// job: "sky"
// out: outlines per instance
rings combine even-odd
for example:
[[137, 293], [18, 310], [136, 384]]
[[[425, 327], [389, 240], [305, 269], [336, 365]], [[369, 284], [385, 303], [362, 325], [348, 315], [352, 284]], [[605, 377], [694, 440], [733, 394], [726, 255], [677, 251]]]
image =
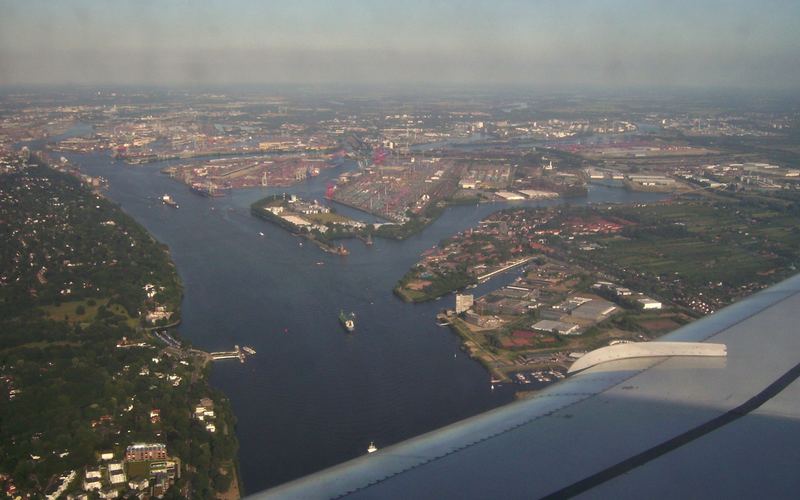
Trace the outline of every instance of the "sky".
[[642, 87], [653, 86], [800, 89], [800, 1], [794, 0], [662, 0], [528, 1], [492, 0], [313, 1], [309, 0], [255, 1], [233, 0], [0, 0], [0, 85], [41, 84], [206, 85], [247, 84], [404, 84], [529, 85], [547, 87]]

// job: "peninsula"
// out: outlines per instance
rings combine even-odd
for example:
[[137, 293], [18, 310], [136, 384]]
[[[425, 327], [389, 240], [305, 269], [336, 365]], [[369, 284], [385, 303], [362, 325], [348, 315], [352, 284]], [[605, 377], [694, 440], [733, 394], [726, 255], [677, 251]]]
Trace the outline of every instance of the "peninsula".
[[346, 238], [361, 237], [367, 242], [375, 228], [362, 222], [337, 214], [333, 209], [320, 203], [316, 200], [310, 201], [303, 200], [295, 195], [289, 195], [285, 194], [275, 195], [261, 199], [251, 205], [251, 214], [271, 222], [313, 242], [324, 251], [341, 255], [346, 255], [350, 252], [342, 245], [334, 242]]
[[[603, 206], [506, 209], [489, 216], [478, 225], [447, 239], [424, 253], [420, 261], [398, 283], [394, 291], [405, 300], [420, 302], [455, 292], [455, 307], [439, 314], [439, 322], [450, 325], [462, 338], [466, 349], [486, 366], [497, 380], [529, 381], [554, 377], [547, 370], [563, 370], [581, 353], [615, 342], [635, 342], [654, 338], [698, 317], [706, 315], [791, 274], [800, 263], [800, 233], [796, 230], [798, 193], [769, 198], [750, 193], [725, 192], [702, 198], [681, 198], [665, 202], [627, 206]], [[508, 285], [476, 298], [466, 289], [520, 266], [523, 273]]]

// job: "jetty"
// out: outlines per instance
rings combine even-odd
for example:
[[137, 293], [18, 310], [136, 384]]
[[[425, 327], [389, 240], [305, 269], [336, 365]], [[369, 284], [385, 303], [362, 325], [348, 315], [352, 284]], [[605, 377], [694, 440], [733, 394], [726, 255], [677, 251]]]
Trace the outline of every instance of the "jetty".
[[255, 355], [255, 350], [248, 346], [240, 347], [239, 345], [235, 345], [233, 351], [220, 351], [207, 353], [212, 361], [231, 359], [239, 359], [241, 363], [244, 363], [247, 356], [250, 355]]

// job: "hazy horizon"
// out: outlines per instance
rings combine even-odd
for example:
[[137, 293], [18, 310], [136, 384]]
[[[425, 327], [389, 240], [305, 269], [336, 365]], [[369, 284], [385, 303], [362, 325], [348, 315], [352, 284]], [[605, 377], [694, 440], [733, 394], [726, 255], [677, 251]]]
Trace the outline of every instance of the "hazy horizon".
[[254, 4], [244, 1], [162, 2], [142, 1], [101, 2], [86, 0], [64, 2], [0, 0], [4, 14], [0, 22], [0, 85], [56, 85], [67, 84], [134, 85], [336, 84], [389, 85], [562, 86], [595, 87], [711, 87], [788, 90], [800, 87], [800, 29], [800, 3], [784, 1], [760, 2], [626, 2], [621, 0], [561, 2], [478, 1], [389, 3], [296, 1], [291, 4]]

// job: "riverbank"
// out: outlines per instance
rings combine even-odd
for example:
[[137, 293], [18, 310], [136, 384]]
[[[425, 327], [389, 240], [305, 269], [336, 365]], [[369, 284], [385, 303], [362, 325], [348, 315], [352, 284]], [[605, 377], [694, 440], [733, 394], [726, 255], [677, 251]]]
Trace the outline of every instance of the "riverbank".
[[[20, 443], [0, 461], [0, 471], [8, 474], [20, 494], [40, 495], [45, 487], [66, 471], [105, 470], [106, 464], [98, 459], [101, 453], [113, 456], [130, 480], [149, 479], [149, 488], [172, 489], [184, 496], [208, 497], [228, 488], [230, 482], [214, 474], [221, 462], [234, 462], [238, 447], [229, 399], [209, 385], [209, 371], [192, 359], [176, 358], [146, 333], [146, 313], [167, 311], [179, 318], [183, 286], [167, 248], [117, 205], [96, 194], [76, 176], [34, 163], [3, 172], [0, 184], [0, 217], [10, 225], [9, 249], [23, 249], [31, 261], [22, 266], [6, 262], [2, 270], [14, 283], [0, 293], [0, 373], [4, 381], [12, 381], [13, 402], [0, 408], [2, 442]], [[166, 473], [156, 478], [142, 462], [128, 458], [128, 447], [143, 442], [164, 447]], [[199, 403], [214, 408], [211, 420], [202, 421], [191, 417]], [[67, 492], [77, 493], [81, 485], [65, 485]], [[112, 487], [105, 475], [101, 477], [102, 487]], [[39, 221], [34, 229], [23, 222], [35, 219]]]

